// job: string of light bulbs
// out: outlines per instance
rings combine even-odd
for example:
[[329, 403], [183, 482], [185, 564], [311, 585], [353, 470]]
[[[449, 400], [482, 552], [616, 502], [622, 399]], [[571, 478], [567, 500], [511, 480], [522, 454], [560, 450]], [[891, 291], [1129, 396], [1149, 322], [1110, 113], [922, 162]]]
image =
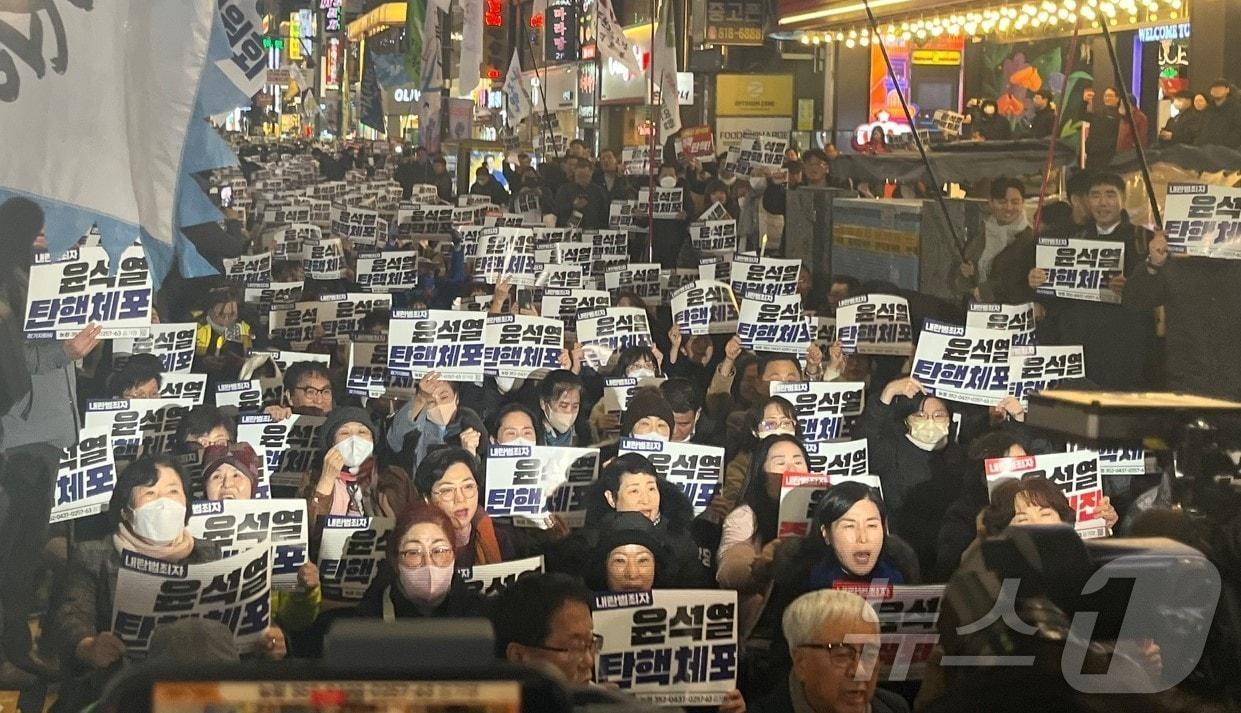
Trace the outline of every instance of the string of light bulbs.
[[[886, 42], [921, 40], [940, 36], [978, 38], [996, 35], [1037, 34], [1061, 30], [1069, 31], [1081, 19], [1083, 28], [1098, 29], [1100, 17], [1106, 18], [1109, 25], [1126, 20], [1130, 23], [1185, 20], [1184, 0], [1044, 0], [1038, 3], [1030, 2], [992, 7], [980, 10], [961, 11], [888, 22], [879, 32]], [[846, 26], [832, 29], [801, 32], [799, 39], [804, 45], [818, 45], [839, 42], [850, 48], [869, 45], [872, 39], [870, 28], [863, 23], [853, 27]]]

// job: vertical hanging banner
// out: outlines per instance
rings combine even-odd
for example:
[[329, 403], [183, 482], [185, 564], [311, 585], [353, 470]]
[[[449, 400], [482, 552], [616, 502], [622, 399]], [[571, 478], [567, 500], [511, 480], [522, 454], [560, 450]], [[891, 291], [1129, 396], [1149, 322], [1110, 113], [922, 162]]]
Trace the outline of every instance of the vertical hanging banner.
[[1075, 528], [1084, 539], [1104, 537], [1110, 534], [1105, 522], [1098, 514], [1103, 496], [1101, 473], [1097, 452], [1088, 450], [1008, 458], [987, 459], [985, 463], [988, 490], [991, 494], [1003, 480], [1043, 477], [1062, 490], [1076, 514]]
[[596, 42], [598, 50], [603, 57], [618, 63], [627, 70], [630, 76], [640, 76], [643, 72], [633, 45], [625, 34], [623, 27], [617, 18], [611, 0], [596, 0], [595, 16], [597, 25], [596, 34]]
[[820, 442], [843, 437], [845, 419], [862, 414], [865, 402], [865, 384], [861, 382], [831, 382], [813, 381], [809, 382], [772, 382], [770, 388], [771, 396], [783, 396], [795, 406], [803, 442]]
[[1068, 299], [1119, 304], [1121, 297], [1109, 288], [1111, 278], [1124, 274], [1124, 243], [1107, 240], [1048, 238], [1039, 238], [1036, 250], [1036, 266], [1047, 273], [1046, 281], [1036, 289], [1038, 293]]
[[725, 448], [682, 442], [656, 441], [628, 438], [623, 438], [620, 442], [619, 454], [636, 453], [647, 457], [658, 475], [679, 488], [686, 496], [694, 507], [695, 515], [701, 514], [708, 506], [722, 478]]
[[1174, 183], [1167, 186], [1164, 214], [1164, 222], [1169, 254], [1199, 256], [1234, 260], [1241, 259], [1241, 188], [1217, 185]]
[[940, 398], [977, 405], [997, 405], [1009, 392], [1009, 362], [1010, 336], [1006, 331], [982, 330], [970, 334], [965, 327], [948, 324], [928, 319], [924, 324], [919, 338], [911, 375], [931, 393]]
[[505, 76], [505, 81], [502, 89], [506, 103], [505, 121], [508, 127], [514, 127], [532, 113], [532, 103], [529, 90], [524, 81], [522, 76], [518, 50], [515, 49], [508, 69]]
[[359, 111], [361, 124], [369, 127], [382, 134], [386, 132], [386, 126], [381, 93], [374, 61], [372, 59], [373, 52], [368, 49], [362, 58], [363, 68], [360, 86]]
[[83, 247], [69, 250], [53, 261], [50, 253], [39, 253], [31, 269], [24, 331], [30, 339], [70, 339], [92, 322], [102, 325], [101, 339], [147, 336], [150, 327], [153, 285], [142, 247], [125, 248], [115, 275], [111, 270], [111, 261], [103, 247]]
[[485, 315], [447, 310], [394, 310], [390, 323], [387, 367], [391, 374], [419, 379], [431, 371], [437, 371], [444, 381], [480, 382], [484, 375], [485, 333]]
[[735, 591], [712, 590], [656, 590], [648, 592], [598, 593], [592, 607], [595, 633], [602, 636], [602, 645], [598, 653], [595, 680], [602, 684], [612, 684], [646, 704], [665, 706], [718, 706], [728, 692], [736, 688], [739, 661], [737, 631], [737, 595]]
[[577, 5], [569, 0], [550, 0], [545, 11], [544, 34], [545, 41], [544, 56], [548, 62], [564, 62], [577, 60], [580, 52], [578, 39], [579, 35]]
[[484, 26], [484, 0], [463, 0], [460, 5], [463, 15], [461, 39], [459, 45], [459, 59], [457, 69], [457, 92], [459, 96], [469, 96], [479, 84], [481, 68], [483, 60]]
[[[678, 66], [677, 53], [678, 36], [675, 17], [680, 4], [674, 0], [661, 0], [658, 22], [652, 27], [651, 60], [650, 71], [654, 73], [659, 103], [658, 139], [661, 145], [682, 128], [681, 122], [677, 81]], [[657, 98], [651, 97], [652, 103]]]
[[913, 337], [908, 302], [904, 297], [880, 294], [870, 294], [843, 300], [838, 306], [836, 317], [837, 338], [845, 354], [862, 354], [907, 356], [913, 353]]

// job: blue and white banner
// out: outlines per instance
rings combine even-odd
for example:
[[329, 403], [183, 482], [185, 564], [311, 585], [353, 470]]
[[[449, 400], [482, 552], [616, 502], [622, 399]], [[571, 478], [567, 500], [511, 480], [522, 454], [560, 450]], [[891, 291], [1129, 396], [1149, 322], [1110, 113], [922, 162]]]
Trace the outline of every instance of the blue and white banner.
[[24, 326], [28, 339], [70, 339], [91, 323], [102, 324], [101, 338], [146, 337], [150, 329], [153, 292], [148, 263], [140, 246], [130, 246], [124, 250], [115, 263], [102, 247], [81, 247], [64, 252], [56, 260], [48, 253], [39, 254], [31, 270]]
[[1036, 266], [1046, 272], [1046, 281], [1036, 289], [1038, 293], [1068, 299], [1119, 304], [1122, 298], [1108, 286], [1112, 277], [1123, 275], [1125, 260], [1125, 243], [1109, 240], [1067, 239], [1059, 238], [1040, 238], [1036, 247]]
[[559, 368], [559, 361], [564, 345], [564, 325], [558, 319], [521, 315], [508, 315], [488, 316], [484, 332], [485, 344], [484, 356], [487, 374], [500, 377], [524, 379], [529, 378], [541, 379], [550, 371]]

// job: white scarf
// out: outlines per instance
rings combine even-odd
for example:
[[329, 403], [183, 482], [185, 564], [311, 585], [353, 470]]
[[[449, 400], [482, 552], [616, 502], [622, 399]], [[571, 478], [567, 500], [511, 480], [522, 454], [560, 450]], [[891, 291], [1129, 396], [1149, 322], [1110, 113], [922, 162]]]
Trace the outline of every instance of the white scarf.
[[994, 258], [1014, 241], [1017, 235], [1028, 228], [1029, 223], [1023, 211], [1014, 222], [1006, 225], [1000, 225], [993, 217], [989, 217], [984, 221], [985, 231], [985, 241], [983, 251], [979, 259], [977, 272], [979, 284], [985, 281], [989, 273]]

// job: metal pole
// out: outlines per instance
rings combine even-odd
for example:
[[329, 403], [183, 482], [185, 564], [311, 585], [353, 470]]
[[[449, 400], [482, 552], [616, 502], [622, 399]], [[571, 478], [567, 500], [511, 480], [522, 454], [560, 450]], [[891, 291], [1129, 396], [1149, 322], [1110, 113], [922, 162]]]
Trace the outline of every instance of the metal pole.
[[1134, 117], [1134, 108], [1129, 98], [1129, 91], [1120, 69], [1118, 60], [1105, 16], [1100, 13], [1099, 20], [1115, 76], [1120, 89], [1120, 97], [1126, 112], [1126, 119], [1133, 137], [1136, 151], [1146, 191], [1155, 225], [1162, 228], [1162, 217], [1157, 201], [1142, 142], [1142, 138], [1138, 133]]
[[648, 164], [648, 262], [653, 262], [654, 219], [655, 177], [658, 172], [657, 166], [662, 166], [662, 155], [657, 159], [658, 147], [660, 108], [654, 104], [655, 93], [656, 58], [655, 47], [655, 27], [657, 19], [657, 0], [651, 0], [650, 60], [648, 70], [648, 112], [653, 118], [651, 125], [651, 136], [648, 143], [649, 159]]

